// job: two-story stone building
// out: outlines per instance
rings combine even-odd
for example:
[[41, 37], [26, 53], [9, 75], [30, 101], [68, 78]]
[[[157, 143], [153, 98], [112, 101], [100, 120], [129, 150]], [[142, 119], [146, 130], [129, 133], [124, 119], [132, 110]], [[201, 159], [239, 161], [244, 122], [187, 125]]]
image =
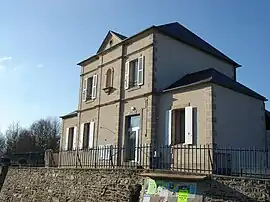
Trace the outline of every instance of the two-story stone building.
[[138, 161], [136, 146], [143, 144], [150, 144], [154, 147], [161, 145], [203, 145], [218, 146], [225, 145], [235, 147], [255, 147], [264, 148], [266, 139], [265, 118], [265, 104], [266, 98], [249, 89], [236, 81], [236, 69], [241, 66], [177, 22], [163, 25], [150, 27], [130, 37], [126, 37], [115, 32], [109, 31], [96, 54], [84, 60], [78, 64], [81, 68], [80, 81], [80, 91], [78, 109], [72, 113], [62, 116], [63, 123], [60, 149], [65, 150], [72, 150], [78, 153], [97, 147], [113, 145], [130, 149], [126, 153], [125, 160]]

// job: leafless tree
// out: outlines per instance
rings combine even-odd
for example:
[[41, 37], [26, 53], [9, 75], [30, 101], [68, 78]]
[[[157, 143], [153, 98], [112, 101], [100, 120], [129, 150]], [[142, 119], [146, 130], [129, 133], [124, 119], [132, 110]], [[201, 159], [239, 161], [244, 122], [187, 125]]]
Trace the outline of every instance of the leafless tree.
[[[38, 120], [31, 124], [30, 129], [22, 128], [18, 122], [15, 122], [10, 125], [6, 131], [6, 142], [4, 138], [4, 143], [6, 143], [6, 150], [9, 153], [18, 153], [29, 152], [44, 151], [48, 149], [58, 150], [60, 137], [59, 135], [60, 129], [60, 121], [56, 118], [47, 118]], [[0, 152], [1, 150], [1, 134], [0, 136]]]
[[22, 128], [21, 127], [19, 123], [20, 122], [14, 122], [8, 126], [8, 128], [5, 133], [6, 137], [6, 148], [7, 152], [13, 152], [17, 150], [17, 147], [19, 138], [19, 134]]
[[30, 130], [31, 133], [35, 138], [36, 145], [38, 150], [43, 150], [50, 149], [57, 150], [59, 147], [59, 140], [60, 124], [59, 120], [56, 118], [49, 118], [45, 119], [41, 119], [35, 122], [31, 125], [29, 130]]
[[0, 130], [0, 155], [1, 155], [5, 152], [6, 148], [6, 139], [2, 132]]

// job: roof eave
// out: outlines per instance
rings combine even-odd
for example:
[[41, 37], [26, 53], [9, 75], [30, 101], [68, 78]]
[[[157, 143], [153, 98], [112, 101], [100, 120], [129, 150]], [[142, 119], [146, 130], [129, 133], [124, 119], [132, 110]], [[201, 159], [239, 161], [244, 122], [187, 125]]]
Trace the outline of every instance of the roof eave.
[[[230, 89], [236, 92], [238, 92], [238, 91], [235, 90], [227, 87], [227, 86], [222, 85], [213, 81], [212, 78], [208, 78], [197, 82], [195, 82], [191, 84], [181, 86], [168, 89], [163, 90], [162, 92], [165, 93], [172, 91], [183, 89], [189, 87], [197, 86], [198, 85], [208, 83], [212, 83], [223, 87], [226, 88]], [[264, 101], [268, 101], [267, 98], [256, 93], [256, 96], [255, 94], [253, 95], [242, 92], [239, 92], [240, 93], [244, 94], [257, 99]]]
[[77, 113], [78, 115], [77, 111], [76, 113], [64, 115], [62, 116], [59, 117], [63, 119], [69, 118], [76, 117], [77, 117]]
[[201, 84], [207, 83], [211, 81], [212, 78], [208, 78], [197, 82], [195, 82], [191, 84], [179, 86], [180, 87], [169, 88], [162, 91], [164, 93], [172, 91], [178, 90], [189, 87], [195, 86]]

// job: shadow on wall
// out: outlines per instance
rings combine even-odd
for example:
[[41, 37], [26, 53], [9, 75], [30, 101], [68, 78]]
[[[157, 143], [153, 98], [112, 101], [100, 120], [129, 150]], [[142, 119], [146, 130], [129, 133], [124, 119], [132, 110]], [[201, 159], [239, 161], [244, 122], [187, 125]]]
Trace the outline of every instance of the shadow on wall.
[[[266, 201], [268, 201], [264, 199], [260, 201], [258, 197], [254, 197], [257, 199], [251, 198], [243, 193], [240, 192], [236, 189], [238, 189], [244, 192], [245, 188], [241, 182], [237, 187], [237, 183], [234, 183], [232, 179], [231, 185], [234, 186], [234, 189], [229, 186], [222, 183], [216, 180], [213, 179], [203, 182], [207, 184], [202, 190], [206, 188], [207, 189], [203, 191], [204, 199], [206, 201], [218, 200], [219, 201], [230, 201], [247, 202]], [[252, 191], [250, 187], [246, 194], [252, 194], [253, 190]], [[264, 195], [263, 191], [260, 195]], [[254, 195], [255, 196], [255, 192]]]
[[8, 172], [8, 166], [1, 166], [0, 182], [0, 192], [1, 190], [3, 185], [7, 174]]

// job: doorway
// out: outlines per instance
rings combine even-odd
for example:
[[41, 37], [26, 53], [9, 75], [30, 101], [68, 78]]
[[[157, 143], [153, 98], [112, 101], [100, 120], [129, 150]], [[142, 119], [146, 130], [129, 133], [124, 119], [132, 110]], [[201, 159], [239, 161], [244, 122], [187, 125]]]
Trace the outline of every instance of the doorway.
[[138, 162], [138, 154], [139, 140], [140, 122], [140, 116], [138, 115], [134, 115], [136, 116], [130, 116], [126, 117], [127, 119], [127, 131], [125, 135], [125, 143], [126, 159], [127, 161], [131, 161]]

